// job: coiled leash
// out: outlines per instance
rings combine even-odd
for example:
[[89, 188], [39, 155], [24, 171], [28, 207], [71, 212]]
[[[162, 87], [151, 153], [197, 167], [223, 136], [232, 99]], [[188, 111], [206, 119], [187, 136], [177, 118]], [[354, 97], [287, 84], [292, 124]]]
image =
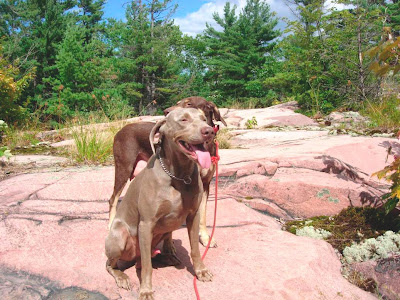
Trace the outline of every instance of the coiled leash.
[[[217, 140], [215, 140], [216, 149], [216, 153], [215, 156], [211, 157], [212, 162], [215, 166], [216, 170], [215, 193], [215, 202], [214, 219], [212, 231], [207, 245], [203, 254], [201, 258], [204, 260], [210, 246], [214, 233], [216, 225], [217, 204], [218, 192], [218, 162], [220, 158], [218, 153], [219, 145]], [[193, 284], [197, 300], [200, 300], [200, 297], [197, 286], [197, 278], [198, 277], [194, 276]]]

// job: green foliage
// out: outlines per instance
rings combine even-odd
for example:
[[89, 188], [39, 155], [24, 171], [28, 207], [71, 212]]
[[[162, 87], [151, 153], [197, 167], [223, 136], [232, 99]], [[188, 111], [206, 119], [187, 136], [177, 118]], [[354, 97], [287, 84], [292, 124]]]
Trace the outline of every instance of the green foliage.
[[176, 78], [181, 71], [181, 44], [182, 34], [177, 26], [174, 25], [170, 17], [176, 11], [176, 6], [172, 4], [171, 0], [162, 1], [156, 0], [152, 0], [143, 3], [134, 1], [128, 6], [126, 14], [127, 21], [126, 25], [120, 28], [121, 32], [119, 40], [121, 44], [120, 53], [124, 70], [121, 80], [126, 83], [131, 82], [135, 82], [139, 84], [129, 86], [130, 90], [131, 99], [135, 101], [137, 109], [140, 114], [145, 113], [148, 108], [153, 105], [154, 101], [161, 105], [168, 101], [169, 97], [173, 94], [177, 92]]
[[266, 55], [272, 51], [274, 45], [273, 41], [280, 33], [273, 28], [277, 25], [277, 20], [272, 13], [268, 4], [258, 0], [248, 0], [244, 8], [237, 17], [236, 13], [236, 6], [231, 7], [228, 1], [224, 8], [224, 13], [222, 17], [215, 13], [213, 17], [217, 24], [222, 27], [223, 31], [219, 31], [207, 24], [207, 28], [204, 32], [203, 40], [207, 46], [204, 54], [207, 71], [204, 78], [211, 85], [211, 89], [218, 95], [215, 100], [216, 104], [220, 105], [224, 104], [222, 99], [231, 98], [235, 99], [243, 97], [264, 97], [268, 91], [263, 85], [263, 76], [266, 72], [265, 64], [272, 59]]
[[[393, 184], [390, 186], [391, 192], [386, 194], [381, 197], [385, 201], [385, 205], [384, 205], [386, 213], [388, 213], [394, 209], [399, 203], [400, 197], [400, 157], [395, 154], [393, 162], [383, 169], [371, 175], [376, 176], [380, 179], [385, 179]], [[390, 154], [391, 149], [390, 147], [388, 154]]]
[[19, 69], [13, 65], [13, 64], [6, 60], [2, 53], [2, 48], [0, 44], [0, 114], [0, 119], [4, 120], [8, 123], [21, 122], [26, 118], [26, 109], [20, 105], [18, 105], [18, 101], [24, 88], [28, 85], [29, 81], [33, 78], [33, 73], [28, 73], [22, 76], [23, 77], [19, 76]]
[[370, 119], [370, 126], [375, 127], [394, 132], [400, 128], [400, 109], [399, 111], [400, 103], [400, 99], [395, 96], [390, 96], [388, 97], [384, 97], [374, 102], [369, 101], [364, 104], [363, 113], [365, 115]]
[[285, 224], [285, 230], [286, 230], [294, 234], [299, 230], [307, 226], [313, 226], [314, 230], [318, 230], [321, 232], [327, 231], [333, 234], [325, 237], [326, 241], [342, 253], [345, 248], [352, 245], [354, 241], [358, 243], [370, 238], [375, 238], [389, 230], [396, 232], [400, 231], [400, 216], [388, 215], [382, 210], [370, 207], [350, 207], [343, 210], [337, 215], [331, 217], [325, 216], [315, 217], [301, 221], [290, 221]]
[[[398, 2], [376, 1], [371, 3], [363, 0], [338, 0], [333, 2], [353, 4], [345, 10], [325, 9], [328, 0], [292, 0], [297, 20], [289, 21], [285, 38], [278, 40], [280, 33], [276, 28], [278, 20], [268, 4], [261, 0], [248, 0], [241, 12], [228, 2], [222, 15], [214, 14], [218, 29], [208, 24], [204, 32], [196, 37], [185, 36], [172, 21], [177, 6], [170, 0], [135, 0], [126, 5], [126, 20], [103, 19], [105, 0], [54, 0], [48, 1], [0, 0], [1, 76], [20, 84], [17, 90], [0, 88], [0, 93], [7, 94], [7, 100], [0, 103], [0, 116], [12, 123], [34, 118], [38, 123], [45, 122], [56, 128], [77, 115], [87, 116], [96, 111], [107, 119], [126, 117], [133, 114], [156, 113], [185, 97], [196, 95], [205, 97], [220, 106], [232, 106], [244, 108], [264, 107], [291, 99], [299, 101], [302, 112], [309, 114], [327, 113], [339, 107], [358, 109], [368, 101], [375, 104], [385, 91], [384, 78], [373, 76], [371, 69], [383, 75], [389, 72], [397, 73], [399, 24]], [[388, 40], [381, 28], [390, 28], [393, 42], [379, 42]], [[398, 84], [398, 78], [394, 75], [393, 85]]]
[[284, 87], [283, 92], [295, 97], [303, 111], [308, 111], [312, 114], [321, 113], [328, 113], [338, 107], [345, 107], [358, 109], [363, 101], [377, 97], [380, 88], [379, 83], [370, 73], [368, 69], [370, 61], [362, 55], [365, 50], [378, 41], [381, 27], [381, 18], [378, 10], [369, 10], [361, 6], [356, 0], [353, 4], [354, 8], [345, 10], [325, 9], [325, 1], [313, 0], [309, 1], [299, 1], [296, 10], [300, 16], [298, 21], [288, 21], [288, 35], [282, 41], [280, 45], [285, 60], [281, 73], [276, 74], [275, 78], [267, 79], [266, 83], [271, 89], [276, 87], [279, 91]]
[[253, 115], [252, 119], [248, 119], [245, 124], [246, 128], [248, 129], [252, 129], [256, 128], [258, 124], [256, 119]]
[[76, 151], [73, 156], [77, 162], [93, 163], [103, 163], [107, 161], [112, 154], [112, 149], [113, 141], [112, 134], [108, 133], [102, 133], [94, 129], [89, 130], [84, 128], [80, 125], [79, 129], [75, 129], [72, 133], [73, 138], [75, 142], [76, 147]]
[[0, 146], [0, 158], [4, 156], [8, 161], [12, 156], [11, 151], [9, 150], [7, 146]]
[[[377, 46], [370, 49], [366, 52], [374, 61], [370, 65], [370, 69], [378, 76], [382, 77], [388, 74], [392, 71], [393, 76], [397, 74], [400, 70], [399, 58], [400, 56], [400, 36], [395, 39], [388, 39], [390, 40], [380, 42]], [[391, 29], [387, 29], [387, 34], [390, 35], [392, 34], [390, 30]]]

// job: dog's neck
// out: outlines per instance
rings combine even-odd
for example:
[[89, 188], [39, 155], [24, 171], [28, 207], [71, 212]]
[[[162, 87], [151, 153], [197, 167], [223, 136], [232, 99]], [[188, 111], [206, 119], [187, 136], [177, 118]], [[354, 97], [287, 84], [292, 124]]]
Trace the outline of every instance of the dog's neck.
[[175, 176], [182, 179], [188, 176], [194, 181], [198, 173], [198, 167], [196, 163], [179, 150], [177, 150], [176, 144], [168, 139], [163, 139], [161, 146], [160, 153], [160, 157], [162, 157], [163, 163], [169, 172]]

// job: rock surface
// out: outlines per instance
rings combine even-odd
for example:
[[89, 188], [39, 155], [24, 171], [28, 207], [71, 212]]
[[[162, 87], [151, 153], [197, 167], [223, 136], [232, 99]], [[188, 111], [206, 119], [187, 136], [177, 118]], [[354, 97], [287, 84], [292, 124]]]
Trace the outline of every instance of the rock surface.
[[382, 299], [388, 299], [395, 300], [399, 299], [400, 291], [400, 256], [398, 255], [376, 261], [368, 261], [360, 263], [356, 263], [351, 266], [352, 270], [358, 272], [366, 279], [371, 279], [377, 283], [380, 294], [385, 298]]
[[224, 192], [238, 199], [245, 200], [252, 207], [278, 217], [289, 219], [299, 217], [310, 217], [320, 215], [332, 215], [349, 206], [361, 206], [365, 205], [376, 206], [381, 205], [380, 196], [387, 191], [388, 186], [386, 182], [379, 182], [376, 177], [370, 177], [373, 173], [382, 169], [386, 165], [387, 150], [390, 146], [395, 151], [399, 151], [399, 146], [394, 139], [343, 136], [331, 136], [325, 131], [309, 131], [297, 130], [286, 132], [277, 132], [253, 130], [238, 130], [233, 139], [233, 143], [242, 149], [232, 149], [222, 150], [220, 174], [221, 178], [226, 181]]
[[298, 108], [295, 101], [281, 104], [266, 108], [254, 109], [249, 109], [245, 110], [241, 109], [221, 109], [220, 111], [230, 128], [247, 128], [246, 122], [255, 118], [257, 124], [254, 124], [254, 128], [260, 128], [274, 126], [316, 126], [319, 124], [307, 117], [293, 111]]
[[46, 155], [14, 155], [8, 160], [7, 161], [4, 157], [0, 158], [2, 161], [14, 164], [21, 165], [30, 165], [41, 168], [46, 167], [65, 164], [69, 162], [69, 159], [62, 157], [58, 157]]
[[[220, 150], [220, 187], [216, 236], [219, 247], [208, 252], [205, 262], [215, 275], [212, 283], [198, 283], [201, 299], [377, 299], [373, 295], [359, 289], [344, 279], [340, 272], [341, 265], [332, 247], [325, 242], [297, 236], [282, 231], [279, 223], [268, 215], [286, 219], [336, 213], [350, 205], [379, 205], [379, 196], [388, 189], [387, 183], [378, 181], [370, 175], [386, 165], [387, 150], [391, 147], [393, 154], [400, 155], [400, 147], [396, 140], [388, 138], [354, 137], [346, 135], [332, 136], [325, 130], [318, 128], [313, 120], [295, 113], [295, 102], [258, 110], [221, 110], [226, 121], [233, 127], [231, 143], [237, 148]], [[138, 277], [134, 266], [126, 270], [135, 288], [130, 292], [118, 289], [113, 279], [105, 270], [104, 240], [107, 233], [108, 200], [112, 192], [114, 173], [113, 167], [71, 167], [15, 176], [0, 182], [0, 234], [4, 237], [0, 245], [0, 299], [39, 299], [54, 296], [58, 299], [131, 299], [137, 297]], [[174, 232], [173, 239], [183, 265], [177, 268], [154, 265], [153, 284], [156, 299], [195, 299], [192, 283], [193, 271], [190, 261], [187, 232], [184, 227]], [[245, 122], [255, 116], [259, 130], [245, 130]], [[208, 208], [208, 223], [211, 227], [214, 202], [211, 193]], [[264, 129], [276, 125], [284, 127]]]
[[[48, 295], [64, 295], [65, 299], [84, 297], [78, 299], [136, 299], [139, 280], [134, 266], [126, 270], [134, 286], [133, 292], [118, 289], [113, 279], [105, 270], [104, 240], [107, 233], [108, 204], [107, 200], [111, 193], [113, 181], [113, 167], [96, 168], [69, 168], [61, 171], [19, 175], [1, 182], [0, 189], [0, 236], [7, 237], [0, 245], [0, 298], [5, 299], [39, 299]], [[218, 241], [219, 247], [208, 252], [205, 262], [215, 275], [212, 283], [197, 283], [201, 299], [376, 299], [373, 295], [361, 290], [347, 282], [340, 273], [341, 265], [331, 246], [324, 242], [296, 236], [281, 230], [278, 222], [272, 218], [257, 212], [231, 198], [220, 195], [218, 205], [218, 221], [215, 237]], [[192, 285], [193, 271], [190, 261], [187, 231], [183, 227], [174, 233], [173, 237], [182, 265], [177, 268], [156, 266], [153, 272], [153, 285], [156, 299], [195, 299]], [[208, 217], [211, 222], [214, 201], [210, 200]]]

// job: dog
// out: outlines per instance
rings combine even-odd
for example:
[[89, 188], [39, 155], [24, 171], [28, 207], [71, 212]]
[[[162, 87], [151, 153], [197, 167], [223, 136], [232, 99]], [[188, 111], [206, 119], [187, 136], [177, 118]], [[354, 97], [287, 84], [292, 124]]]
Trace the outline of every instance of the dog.
[[[150, 133], [154, 126], [153, 122], [142, 122], [129, 124], [125, 126], [116, 134], [114, 139], [113, 150], [115, 165], [115, 177], [113, 193], [109, 201], [109, 228], [110, 228], [115, 215], [118, 201], [124, 187], [128, 179], [132, 179], [144, 168], [146, 163], [152, 154], [151, 145], [148, 138]], [[215, 104], [201, 97], [195, 96], [183, 99], [175, 105], [164, 110], [165, 115], [177, 108], [196, 108], [203, 111], [207, 119], [207, 124], [212, 127], [215, 127], [213, 120], [220, 121], [227, 127], [226, 123]], [[201, 213], [200, 226], [200, 241], [205, 247], [209, 241], [209, 237], [206, 226], [206, 206], [209, 193], [209, 189], [210, 183], [215, 172], [215, 166], [213, 165], [208, 169], [202, 169], [201, 174], [203, 184], [204, 194], [200, 209]], [[211, 141], [205, 145], [213, 157], [216, 153], [215, 143]], [[216, 247], [217, 244], [214, 238], [210, 243], [210, 247]]]
[[114, 277], [117, 284], [120, 288], [131, 289], [131, 284], [128, 276], [119, 269], [117, 265], [118, 260], [141, 262], [141, 282], [139, 290], [139, 299], [153, 299], [152, 280], [152, 265], [151, 258], [156, 246], [163, 241], [162, 251], [160, 256], [172, 266], [181, 263], [176, 256], [176, 251], [172, 242], [172, 232], [181, 227], [185, 220], [189, 236], [193, 266], [197, 278], [201, 281], [212, 281], [212, 274], [205, 266], [200, 256], [199, 243], [199, 224], [200, 218], [199, 207], [203, 197], [203, 182], [201, 178], [199, 164], [202, 170], [211, 167], [211, 157], [209, 152], [205, 149], [204, 144], [211, 141], [215, 136], [213, 128], [207, 124], [205, 114], [198, 109], [188, 108], [176, 108], [154, 126], [150, 134], [150, 142], [158, 131], [161, 141], [155, 154], [151, 156], [146, 167], [136, 177], [131, 183], [126, 194], [119, 206], [105, 242], [105, 251], [107, 258], [106, 269]]

